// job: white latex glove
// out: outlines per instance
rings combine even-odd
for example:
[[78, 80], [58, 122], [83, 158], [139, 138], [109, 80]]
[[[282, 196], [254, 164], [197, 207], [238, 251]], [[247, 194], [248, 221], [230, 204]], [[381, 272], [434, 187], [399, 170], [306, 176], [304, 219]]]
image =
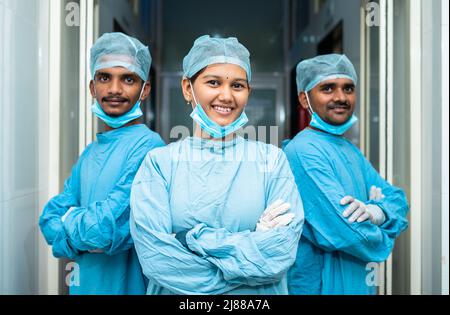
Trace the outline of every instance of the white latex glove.
[[76, 207], [70, 207], [68, 211], [61, 217], [62, 222], [64, 222], [68, 216], [75, 208]]
[[350, 216], [349, 220], [350, 224], [356, 221], [359, 222], [363, 222], [369, 219], [373, 224], [378, 225], [383, 224], [385, 220], [385, 216], [381, 208], [375, 205], [370, 204], [368, 205], [356, 199], [351, 196], [347, 196], [341, 199], [340, 204], [343, 205], [350, 204], [343, 213], [343, 216], [347, 218]]
[[273, 203], [266, 208], [259, 220], [256, 227], [256, 231], [267, 231], [267, 230], [283, 226], [286, 226], [291, 223], [296, 214], [290, 213], [285, 214], [290, 208], [290, 204], [283, 201], [284, 200], [279, 199]]
[[369, 199], [372, 200], [379, 201], [381, 200], [386, 197], [382, 194], [382, 189], [378, 187], [374, 186], [371, 186], [369, 195]]

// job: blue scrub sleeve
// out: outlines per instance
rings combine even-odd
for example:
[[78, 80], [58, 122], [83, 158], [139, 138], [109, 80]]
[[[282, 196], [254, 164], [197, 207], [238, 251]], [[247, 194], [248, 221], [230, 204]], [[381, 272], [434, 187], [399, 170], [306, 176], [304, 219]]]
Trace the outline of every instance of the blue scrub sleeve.
[[53, 255], [56, 257], [62, 257], [73, 258], [80, 253], [78, 250], [70, 244], [69, 239], [64, 229], [61, 217], [68, 211], [70, 207], [74, 207], [79, 206], [79, 194], [77, 182], [79, 178], [79, 171], [78, 173], [79, 162], [72, 169], [72, 174], [65, 182], [63, 192], [51, 199], [45, 206], [39, 220], [39, 226], [48, 244], [52, 246]]
[[212, 263], [188, 250], [172, 234], [172, 222], [167, 181], [163, 177], [156, 162], [152, 158], [150, 152], [138, 171], [132, 187], [130, 203], [131, 207], [130, 218], [130, 230], [143, 272], [150, 281], [177, 294], [222, 294], [241, 286], [225, 281], [223, 272]]
[[291, 204], [291, 210], [295, 215], [294, 220], [286, 227], [282, 227], [263, 232], [256, 231], [230, 232], [223, 228], [218, 229], [209, 227], [204, 224], [199, 224], [187, 233], [186, 239], [188, 246], [191, 250], [215, 265], [222, 271], [226, 280], [235, 283], [241, 283], [251, 286], [256, 286], [280, 281], [294, 263], [296, 258], [297, 249], [304, 221], [303, 206], [296, 184], [288, 163], [283, 152], [279, 151], [275, 164], [267, 170], [270, 178], [266, 192], [267, 199], [265, 204], [268, 206], [279, 198]]
[[104, 200], [94, 202], [85, 207], [77, 207], [68, 215], [64, 223], [64, 228], [73, 247], [81, 251], [95, 250], [100, 249], [107, 255], [111, 255], [131, 248], [133, 243], [131, 238], [129, 229], [130, 193], [133, 180], [142, 160], [142, 158], [150, 149], [148, 145], [142, 145], [134, 150], [127, 162], [127, 166], [119, 180]]
[[367, 160], [363, 157], [367, 176], [366, 177], [366, 186], [368, 190], [368, 196], [370, 187], [374, 185], [382, 189], [382, 191], [385, 196], [386, 197], [379, 201], [368, 200], [367, 204], [374, 204], [380, 207], [385, 214], [386, 218], [385, 222], [379, 228], [391, 238], [396, 239], [402, 231], [406, 230], [408, 226], [407, 215], [409, 211], [409, 208], [406, 196], [403, 190], [390, 184], [382, 178], [379, 174]]
[[344, 189], [336, 178], [331, 165], [319, 152], [306, 153], [298, 154], [293, 146], [287, 145], [286, 152], [297, 183], [303, 196], [306, 220], [309, 224], [305, 227], [303, 235], [314, 244], [327, 251], [341, 251], [367, 262], [380, 262], [386, 260], [393, 248], [394, 240], [379, 227], [368, 221], [350, 223], [342, 214], [348, 205], [340, 206], [340, 200], [346, 195]]

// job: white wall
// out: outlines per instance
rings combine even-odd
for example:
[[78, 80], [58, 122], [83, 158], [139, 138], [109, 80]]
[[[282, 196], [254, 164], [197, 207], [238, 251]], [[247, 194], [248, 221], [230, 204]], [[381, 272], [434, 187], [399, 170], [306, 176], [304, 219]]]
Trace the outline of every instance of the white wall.
[[0, 280], [0, 294], [37, 294], [39, 290], [39, 254], [42, 244], [38, 224], [38, 218], [41, 206], [48, 194], [49, 145], [48, 141], [49, 135], [48, 123], [49, 113], [48, 75], [49, 59], [49, 0], [0, 0], [0, 122]]

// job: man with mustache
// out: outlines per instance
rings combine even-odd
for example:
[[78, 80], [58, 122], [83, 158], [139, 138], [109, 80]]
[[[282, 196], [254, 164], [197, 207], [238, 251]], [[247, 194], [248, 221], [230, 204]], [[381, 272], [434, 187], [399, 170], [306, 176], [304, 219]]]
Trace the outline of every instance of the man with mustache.
[[404, 193], [401, 189], [391, 185], [385, 181], [365, 158], [356, 146], [342, 136], [357, 120], [353, 113], [355, 108], [357, 76], [353, 65], [345, 55], [329, 54], [302, 61], [297, 65], [297, 86], [299, 103], [312, 114], [310, 125], [286, 145], [285, 152], [292, 168], [304, 205], [305, 221], [295, 263], [289, 272], [289, 290], [291, 294], [375, 294], [378, 281], [374, 263], [386, 260], [391, 252], [396, 238], [408, 225], [406, 217], [409, 207]]
[[139, 41], [122, 33], [107, 33], [98, 39], [91, 50], [91, 76], [90, 89], [95, 101], [91, 111], [105, 123], [105, 132], [97, 134], [97, 139], [86, 148], [73, 168], [71, 175], [65, 183], [63, 192], [50, 200], [44, 208], [39, 222], [41, 230], [52, 250], [55, 257], [64, 257], [75, 260], [78, 267], [72, 271], [80, 273], [72, 275], [75, 280], [68, 284], [70, 294], [145, 294], [147, 281], [142, 272], [134, 247], [129, 228], [130, 197], [131, 185], [137, 171], [146, 154], [152, 149], [164, 145], [161, 137], [139, 121], [143, 114], [140, 108], [140, 103], [150, 95], [150, 83], [148, 79], [151, 62], [151, 56], [148, 48]]

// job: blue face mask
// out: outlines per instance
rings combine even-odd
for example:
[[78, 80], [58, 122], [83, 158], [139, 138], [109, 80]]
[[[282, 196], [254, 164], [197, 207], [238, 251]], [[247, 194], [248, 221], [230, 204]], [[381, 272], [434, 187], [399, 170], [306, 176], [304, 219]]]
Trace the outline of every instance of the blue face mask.
[[312, 110], [307, 92], [306, 91], [307, 102], [308, 100], [308, 105], [312, 114], [312, 117], [310, 122], [310, 126], [334, 135], [342, 135], [348, 130], [357, 122], [358, 118], [354, 115], [345, 123], [340, 125], [332, 125], [322, 120], [318, 114]]
[[194, 121], [198, 123], [202, 130], [203, 130], [209, 134], [214, 138], [223, 138], [228, 135], [238, 130], [244, 126], [248, 122], [248, 118], [244, 110], [242, 113], [234, 122], [229, 125], [225, 126], [221, 126], [212, 120], [211, 120], [202, 107], [196, 100], [191, 83], [190, 83], [196, 105], [192, 112], [190, 116]]
[[116, 129], [121, 127], [125, 125], [131, 121], [141, 117], [143, 113], [140, 107], [141, 103], [141, 98], [145, 87], [144, 83], [140, 94], [139, 99], [132, 109], [126, 113], [118, 117], [111, 117], [105, 113], [96, 99], [94, 104], [91, 108], [92, 112], [105, 123], [112, 128]]

